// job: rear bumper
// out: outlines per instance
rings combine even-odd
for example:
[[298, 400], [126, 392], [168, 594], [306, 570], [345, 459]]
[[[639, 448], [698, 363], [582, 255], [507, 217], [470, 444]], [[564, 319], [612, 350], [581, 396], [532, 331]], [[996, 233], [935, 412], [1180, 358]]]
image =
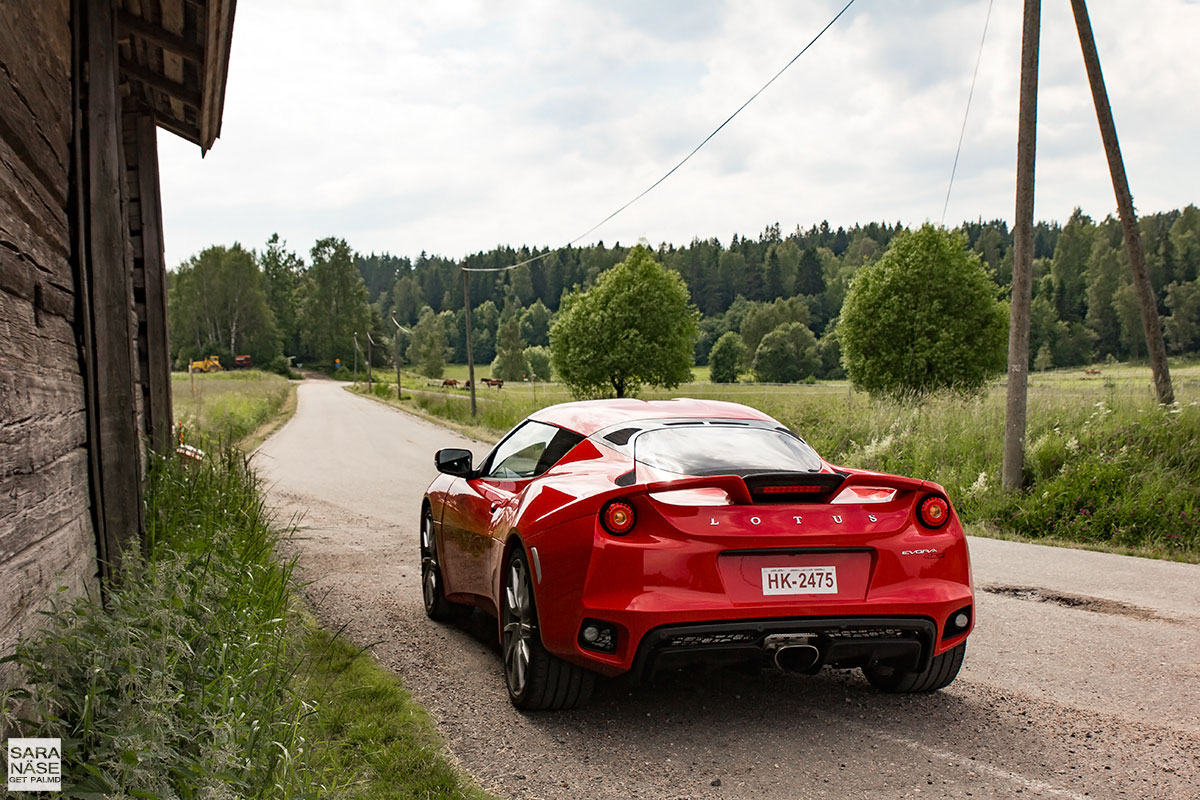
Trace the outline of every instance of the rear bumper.
[[902, 669], [920, 670], [928, 666], [935, 648], [937, 626], [931, 619], [916, 617], [801, 617], [786, 619], [732, 621], [685, 625], [667, 625], [652, 630], [642, 637], [629, 676], [635, 681], [647, 679], [658, 671], [698, 662], [714, 664], [730, 662], [770, 662], [779, 646], [800, 640], [816, 648], [820, 655], [809, 670], [814, 672], [825, 666], [846, 667], [864, 666], [873, 663], [887, 663]]

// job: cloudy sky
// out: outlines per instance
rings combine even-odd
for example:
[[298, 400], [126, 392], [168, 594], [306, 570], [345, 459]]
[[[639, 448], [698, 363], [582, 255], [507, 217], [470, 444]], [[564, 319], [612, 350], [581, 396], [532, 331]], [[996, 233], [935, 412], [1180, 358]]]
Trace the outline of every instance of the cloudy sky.
[[[238, 5], [221, 137], [208, 154], [162, 131], [160, 152], [168, 263], [174, 265], [210, 243], [260, 245], [275, 231], [305, 254], [317, 237], [340, 235], [359, 251], [415, 256], [423, 250], [456, 258], [500, 244], [558, 246], [576, 237], [660, 177], [801, 49], [845, 3], [820, 0], [546, 0], [398, 2], [391, 0], [255, 0]], [[834, 226], [872, 221], [939, 222], [988, 0], [859, 0], [817, 44], [671, 179], [585, 240], [671, 242], [756, 233], [776, 221], [786, 230], [827, 220]], [[1200, 10], [1197, 0], [1093, 0], [1089, 4], [1135, 202], [1144, 213], [1200, 202], [1200, 61], [1195, 52]], [[1077, 205], [1095, 217], [1116, 211], [1068, 1], [1043, 3], [1036, 217], [1063, 221]], [[1012, 216], [1021, 22], [1018, 0], [995, 2], [946, 222]]]

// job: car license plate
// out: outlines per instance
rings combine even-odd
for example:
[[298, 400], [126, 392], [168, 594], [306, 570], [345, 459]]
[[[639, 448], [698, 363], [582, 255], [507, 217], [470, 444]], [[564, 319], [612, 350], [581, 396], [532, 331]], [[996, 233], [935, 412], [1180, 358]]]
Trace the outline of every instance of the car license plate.
[[763, 596], [782, 595], [837, 594], [836, 568], [832, 566], [808, 566], [806, 567], [765, 567], [761, 569], [762, 583]]

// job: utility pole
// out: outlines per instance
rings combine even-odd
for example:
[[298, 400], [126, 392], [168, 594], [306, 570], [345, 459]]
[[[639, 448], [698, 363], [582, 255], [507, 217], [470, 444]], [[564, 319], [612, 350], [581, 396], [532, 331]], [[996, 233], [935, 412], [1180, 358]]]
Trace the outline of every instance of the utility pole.
[[1166, 405], [1174, 400], [1160, 319], [1152, 287], [1147, 273], [1137, 220], [1125, 171], [1114, 122], [1085, 0], [1070, 0], [1074, 15], [1102, 139], [1105, 149], [1123, 231], [1125, 243], [1140, 307], [1142, 321], [1158, 403]]
[[354, 380], [355, 386], [357, 383], [357, 367], [358, 359], [359, 347], [357, 339], [357, 332], [353, 333], [355, 347], [354, 362]]
[[464, 298], [466, 345], [469, 375], [470, 405], [472, 418], [476, 416], [477, 412], [476, 395], [471, 324], [471, 305], [469, 287], [469, 272], [463, 268], [464, 283]]
[[409, 333], [410, 330], [400, 325], [393, 315], [390, 317], [397, 329], [395, 337], [395, 353], [394, 358], [396, 371], [397, 393], [397, 399], [402, 400], [400, 344], [400, 336], [401, 332]]
[[1022, 487], [1027, 404], [1027, 373], [1029, 358], [1029, 327], [1032, 288], [1033, 224], [1037, 99], [1041, 1], [1025, 0], [1022, 45], [1014, 234], [1014, 252], [1006, 399], [1006, 416], [1002, 470], [1002, 484], [1005, 490], [1012, 491]]
[[367, 377], [368, 391], [371, 390], [373, 381], [372, 376], [371, 367], [372, 349], [373, 341], [369, 331], [365, 333], [368, 344], [367, 347], [367, 357], [366, 361]]

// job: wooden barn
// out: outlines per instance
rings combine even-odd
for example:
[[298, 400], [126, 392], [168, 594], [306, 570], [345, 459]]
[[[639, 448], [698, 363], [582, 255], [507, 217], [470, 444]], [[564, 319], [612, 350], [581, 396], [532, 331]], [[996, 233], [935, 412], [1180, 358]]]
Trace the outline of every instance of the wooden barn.
[[142, 491], [146, 449], [169, 447], [172, 434], [163, 241], [157, 155], [157, 129], [166, 129], [207, 151], [219, 135], [236, 0], [0, 0], [0, 539], [0, 656], [6, 655], [51, 598], [98, 591], [120, 547], [143, 532]]

